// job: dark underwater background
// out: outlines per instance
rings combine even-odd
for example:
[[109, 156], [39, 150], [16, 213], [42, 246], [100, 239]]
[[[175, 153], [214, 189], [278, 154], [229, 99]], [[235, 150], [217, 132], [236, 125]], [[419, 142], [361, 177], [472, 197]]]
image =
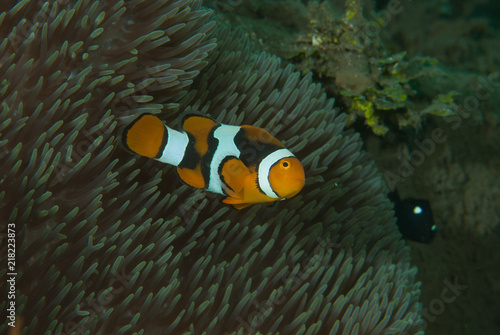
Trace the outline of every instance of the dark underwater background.
[[[434, 0], [392, 2], [393, 12], [389, 9], [391, 1], [270, 1], [215, 0], [206, 2], [227, 22], [242, 29], [265, 50], [297, 65], [303, 73], [313, 72], [315, 80], [323, 84], [330, 96], [336, 98], [337, 108], [354, 115], [352, 125], [363, 137], [365, 148], [377, 162], [388, 183], [397, 188], [402, 198], [427, 199], [431, 205], [437, 230], [435, 240], [429, 243], [410, 242], [412, 263], [418, 266], [417, 280], [421, 281], [421, 300], [424, 310], [423, 317], [427, 322], [426, 334], [497, 334], [500, 328], [500, 130], [500, 2], [483, 0], [472, 1]], [[348, 97], [362, 97], [362, 101], [370, 101], [368, 86], [380, 91], [382, 86], [365, 67], [367, 62], [392, 56], [401, 57], [392, 66], [419, 60], [425, 69], [407, 83], [413, 92], [399, 101], [389, 94], [377, 109], [380, 117], [374, 126]], [[343, 50], [349, 50], [348, 43], [342, 40], [348, 25], [358, 25], [358, 31], [372, 40], [356, 50], [360, 56], [348, 65], [349, 73], [339, 75], [344, 69]], [[447, 283], [456, 279], [462, 287], [457, 297], [444, 304], [439, 303]], [[428, 141], [437, 128], [443, 131], [434, 146]], [[346, 23], [354, 8], [362, 11], [362, 19], [351, 18], [351, 22]], [[450, 109], [456, 113], [461, 108], [467, 112], [455, 119], [446, 111]], [[370, 84], [356, 83], [363, 76], [372, 76]], [[430, 113], [425, 107], [437, 102], [437, 109]], [[367, 29], [367, 22], [379, 22]], [[410, 114], [403, 122], [400, 115]]]

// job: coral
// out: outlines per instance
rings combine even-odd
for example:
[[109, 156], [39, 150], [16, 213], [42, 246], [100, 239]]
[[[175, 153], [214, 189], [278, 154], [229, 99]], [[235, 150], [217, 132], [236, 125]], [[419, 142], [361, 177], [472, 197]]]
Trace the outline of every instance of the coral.
[[[350, 333], [369, 334], [396, 333], [421, 334], [422, 324], [419, 314], [419, 284], [415, 282], [416, 268], [410, 266], [409, 251], [396, 228], [385, 186], [372, 161], [366, 157], [358, 134], [344, 129], [348, 118], [333, 109], [334, 102], [309, 75], [301, 78], [291, 65], [282, 68], [280, 58], [255, 51], [245, 35], [217, 29], [218, 47], [212, 38], [214, 23], [196, 0], [119, 1], [97, 2], [77, 0], [58, 3], [19, 1], [12, 9], [0, 4], [0, 30], [5, 37], [0, 47], [2, 81], [1, 146], [0, 220], [16, 223], [17, 269], [16, 308], [27, 333], [197, 334]], [[184, 112], [205, 113], [224, 123], [264, 126], [303, 160], [308, 182], [302, 194], [270, 208], [260, 205], [239, 212], [221, 204], [216, 196], [181, 185], [171, 167], [142, 158], [135, 158], [118, 146], [119, 129], [129, 116], [151, 111], [173, 125]], [[2, 253], [6, 242], [2, 236]]]
[[[290, 58], [304, 74], [311, 71], [323, 81], [328, 92], [334, 96], [346, 109], [349, 114], [349, 124], [361, 117], [376, 135], [385, 135], [389, 130], [409, 127], [419, 129], [426, 115], [446, 116], [451, 114], [456, 105], [453, 99], [443, 99], [436, 105], [433, 101], [440, 92], [429, 95], [420, 94], [418, 87], [422, 77], [433, 78], [446, 75], [438, 66], [436, 59], [425, 57], [415, 57], [406, 61], [404, 52], [391, 55], [382, 42], [379, 35], [382, 28], [387, 24], [382, 16], [375, 16], [371, 22], [363, 16], [363, 1], [347, 1], [344, 15], [337, 18], [333, 9], [329, 7], [327, 2], [319, 3], [313, 2], [308, 6], [311, 18], [309, 29], [305, 31], [295, 55]], [[453, 97], [456, 92], [441, 92], [448, 97]]]

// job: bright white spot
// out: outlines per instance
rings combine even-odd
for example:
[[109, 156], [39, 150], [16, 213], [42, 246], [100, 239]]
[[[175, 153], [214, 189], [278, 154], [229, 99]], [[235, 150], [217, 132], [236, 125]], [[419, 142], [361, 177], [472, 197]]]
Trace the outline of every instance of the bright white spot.
[[314, 34], [312, 37], [312, 45], [315, 46], [319, 46], [321, 45], [323, 41], [321, 37], [317, 35]]
[[421, 214], [422, 212], [422, 208], [419, 206], [415, 206], [413, 210], [414, 214]]

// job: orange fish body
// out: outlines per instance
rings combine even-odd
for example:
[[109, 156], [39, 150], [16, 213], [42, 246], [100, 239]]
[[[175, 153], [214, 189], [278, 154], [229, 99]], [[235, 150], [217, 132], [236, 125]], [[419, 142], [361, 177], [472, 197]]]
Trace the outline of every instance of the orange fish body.
[[137, 154], [176, 166], [178, 175], [183, 182], [193, 187], [203, 189], [227, 196], [222, 202], [230, 204], [239, 210], [252, 204], [269, 203], [294, 196], [303, 188], [305, 180], [304, 170], [299, 160], [275, 138], [263, 129], [249, 125], [237, 126], [221, 124], [207, 117], [198, 115], [187, 115], [182, 122], [182, 131], [177, 131], [168, 127], [158, 118], [151, 114], [142, 114], [125, 129], [123, 139], [125, 147]]

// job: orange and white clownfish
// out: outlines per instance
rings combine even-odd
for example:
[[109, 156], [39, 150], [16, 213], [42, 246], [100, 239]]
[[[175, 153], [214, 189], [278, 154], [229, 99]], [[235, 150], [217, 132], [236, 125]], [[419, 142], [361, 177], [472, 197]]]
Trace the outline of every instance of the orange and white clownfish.
[[303, 188], [305, 181], [304, 169], [299, 160], [279, 141], [262, 128], [247, 125], [237, 126], [221, 124], [210, 118], [204, 116], [191, 114], [184, 117], [181, 123], [182, 131], [177, 131], [168, 127], [157, 117], [151, 114], [142, 114], [125, 128], [122, 139], [124, 146], [134, 153], [176, 166], [178, 175], [183, 182], [193, 187], [206, 190], [227, 196], [223, 202], [239, 209], [258, 203], [269, 203], [295, 196]]

